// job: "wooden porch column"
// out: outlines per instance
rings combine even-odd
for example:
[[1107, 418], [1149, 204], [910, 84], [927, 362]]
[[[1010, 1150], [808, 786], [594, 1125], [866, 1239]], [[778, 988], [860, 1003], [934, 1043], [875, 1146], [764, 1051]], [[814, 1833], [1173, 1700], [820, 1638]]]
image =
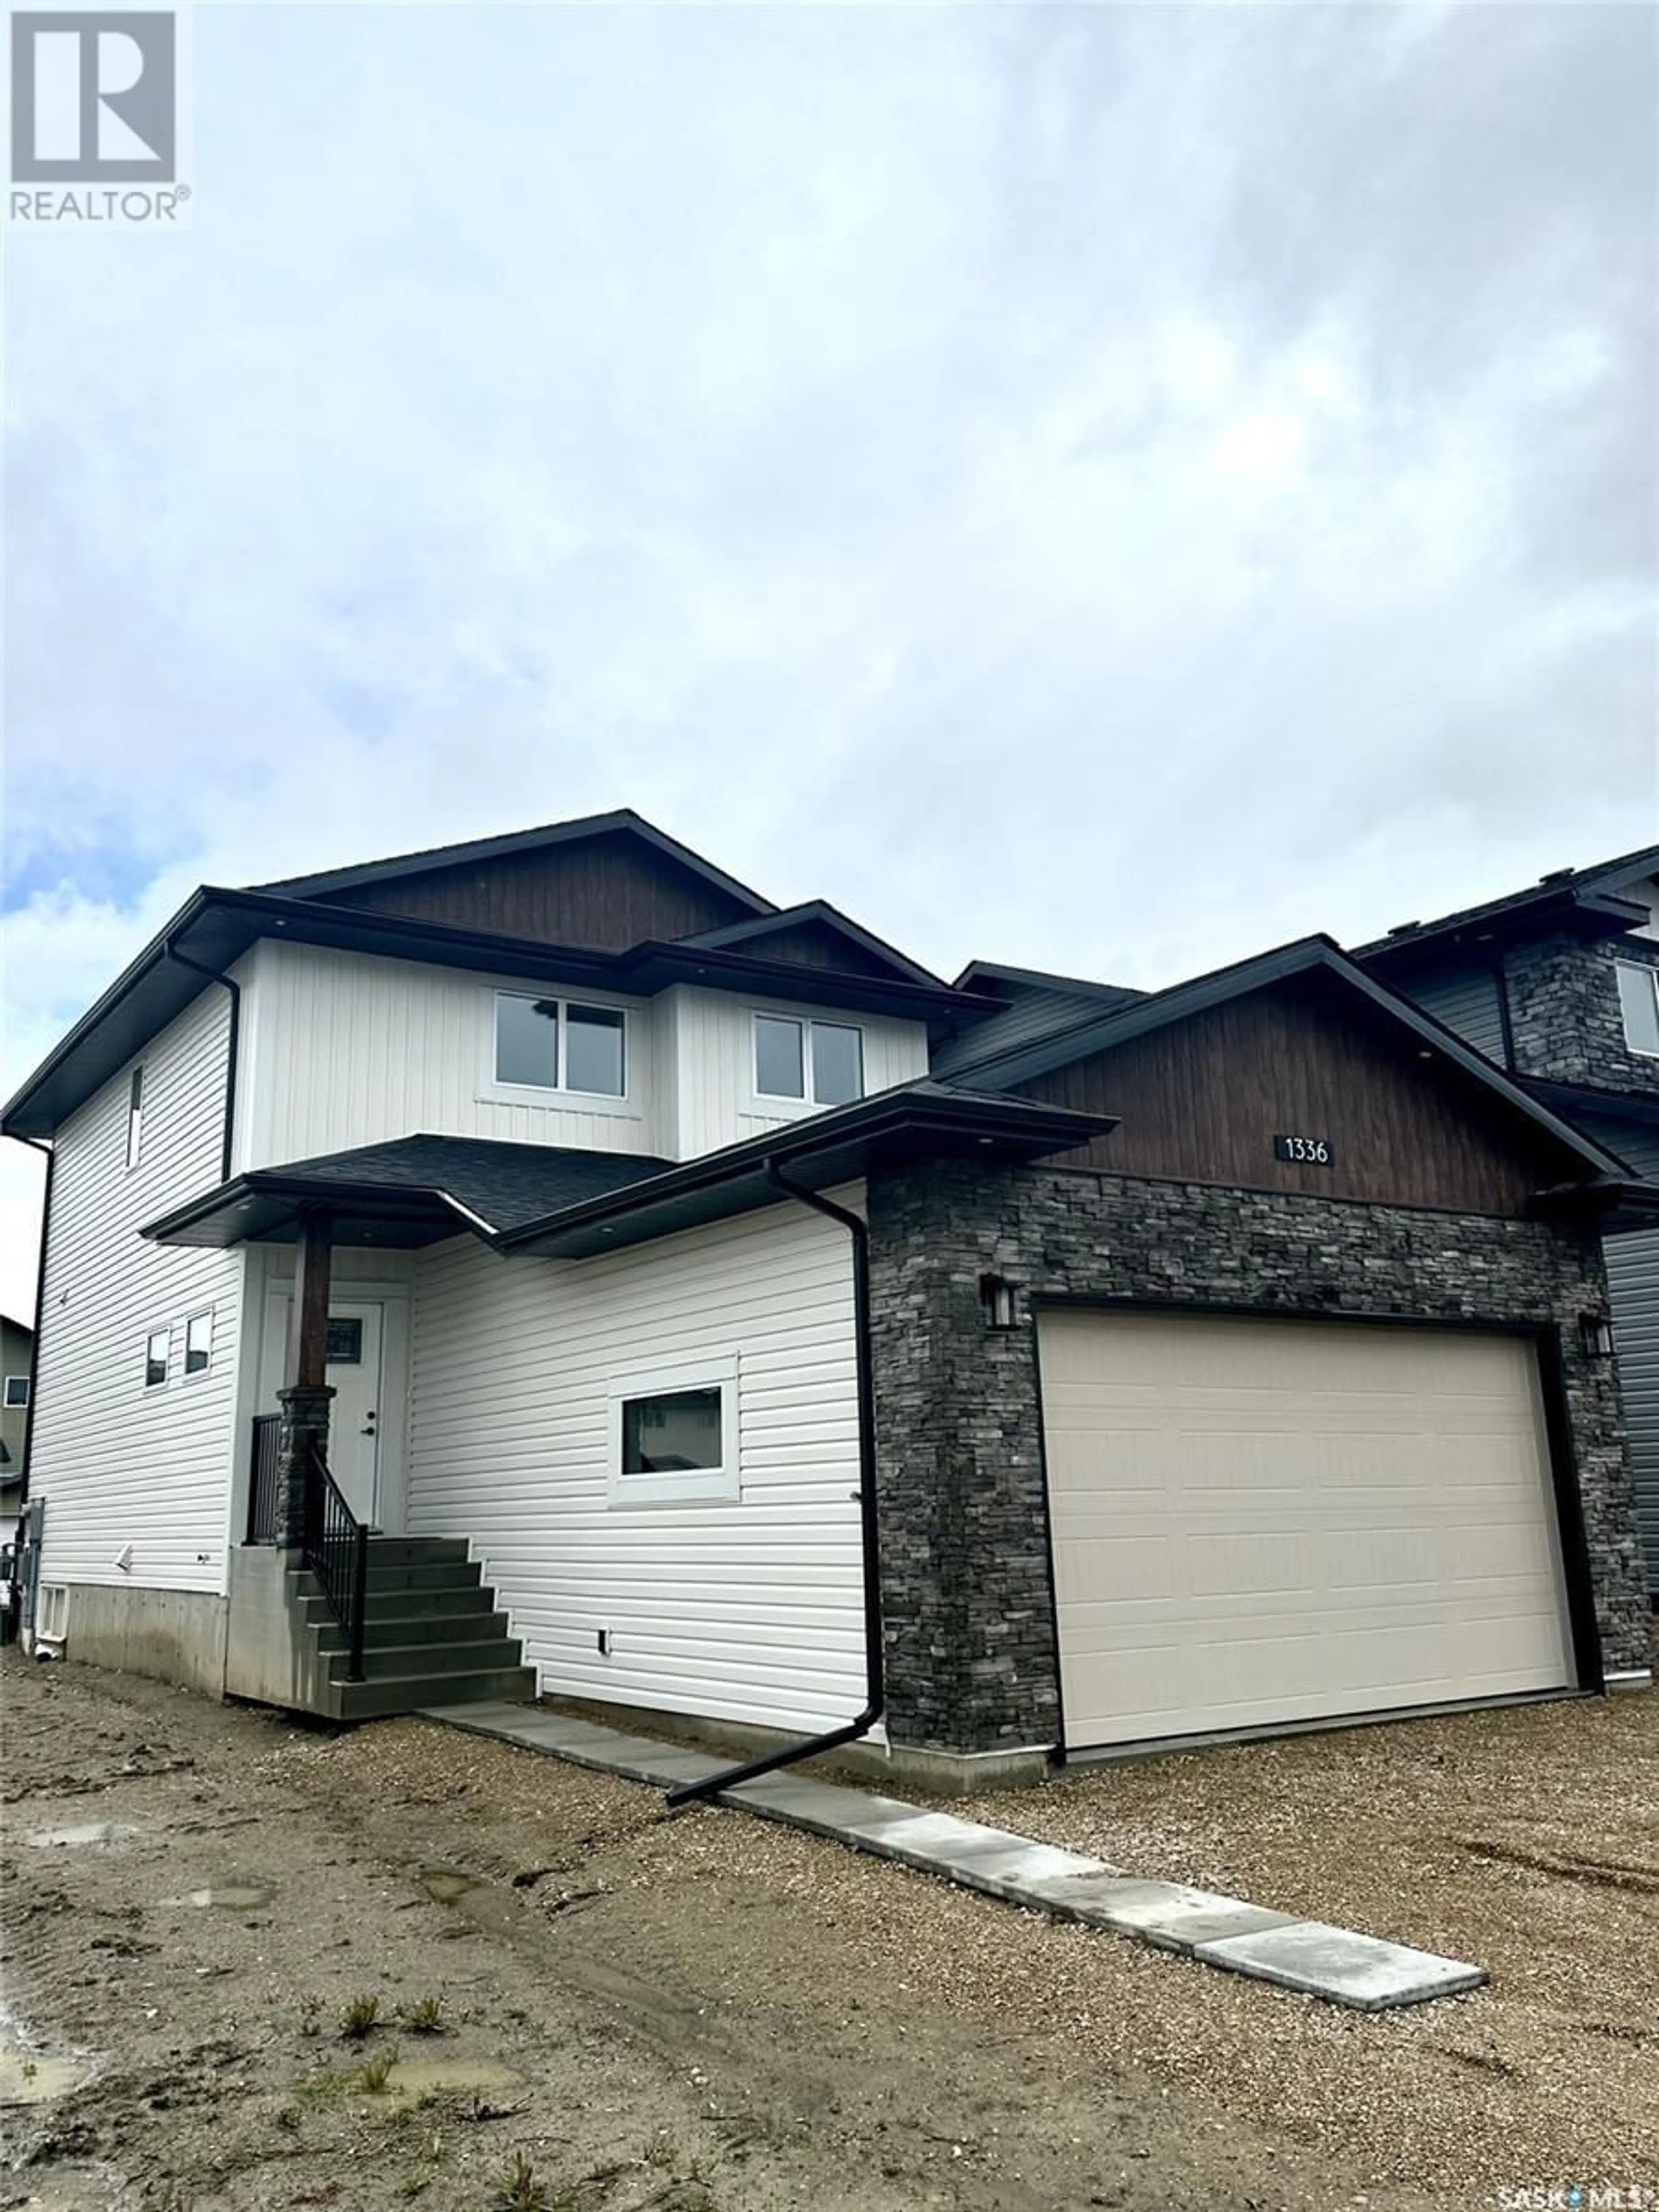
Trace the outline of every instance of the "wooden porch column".
[[305, 1543], [309, 1469], [315, 1452], [325, 1460], [333, 1389], [325, 1381], [331, 1251], [331, 1215], [321, 1206], [301, 1209], [286, 1360], [286, 1386], [276, 1392], [282, 1417], [278, 1439], [276, 1541], [295, 1547]]

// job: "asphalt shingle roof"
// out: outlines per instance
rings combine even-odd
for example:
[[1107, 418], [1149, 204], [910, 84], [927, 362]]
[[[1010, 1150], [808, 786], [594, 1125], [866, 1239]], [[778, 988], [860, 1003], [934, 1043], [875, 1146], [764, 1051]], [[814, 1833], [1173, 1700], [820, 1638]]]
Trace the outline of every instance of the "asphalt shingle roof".
[[514, 1228], [570, 1205], [607, 1194], [667, 1170], [674, 1163], [658, 1157], [487, 1139], [422, 1134], [272, 1167], [270, 1175], [325, 1182], [446, 1192], [497, 1230]]

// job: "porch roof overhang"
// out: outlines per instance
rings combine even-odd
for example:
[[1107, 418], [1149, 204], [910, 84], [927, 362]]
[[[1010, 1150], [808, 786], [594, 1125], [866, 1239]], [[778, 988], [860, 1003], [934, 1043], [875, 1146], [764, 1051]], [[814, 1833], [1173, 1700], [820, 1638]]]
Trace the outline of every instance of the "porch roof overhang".
[[1608, 1176], [1553, 1187], [1536, 1194], [1532, 1202], [1532, 1211], [1545, 1217], [1580, 1224], [1603, 1237], [1659, 1229], [1659, 1183], [1635, 1177], [1621, 1178]]
[[953, 1157], [987, 1164], [1026, 1164], [1110, 1133], [1117, 1119], [1028, 1100], [952, 1090], [926, 1078], [683, 1164], [643, 1156], [434, 1136], [417, 1137], [238, 1176], [146, 1225], [139, 1233], [152, 1243], [222, 1249], [245, 1242], [292, 1243], [307, 1211], [326, 1209], [334, 1244], [414, 1249], [469, 1231], [506, 1255], [588, 1257], [780, 1201], [770, 1167], [787, 1168], [792, 1179], [818, 1189], [860, 1178], [877, 1168]]
[[672, 1164], [651, 1156], [480, 1139], [421, 1135], [243, 1174], [193, 1199], [141, 1230], [145, 1239], [170, 1245], [223, 1249], [242, 1243], [293, 1243], [306, 1212], [327, 1212], [332, 1243], [412, 1250], [467, 1231], [491, 1242], [503, 1231], [569, 1204], [658, 1175]]

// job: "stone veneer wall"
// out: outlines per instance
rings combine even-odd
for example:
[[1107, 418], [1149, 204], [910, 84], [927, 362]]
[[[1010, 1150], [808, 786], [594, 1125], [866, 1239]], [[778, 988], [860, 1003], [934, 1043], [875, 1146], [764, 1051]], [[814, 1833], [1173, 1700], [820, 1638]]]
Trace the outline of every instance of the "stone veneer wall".
[[[1545, 1223], [1333, 1202], [1310, 1197], [1050, 1170], [979, 1170], [963, 1163], [872, 1176], [868, 1189], [889, 1734], [895, 1744], [969, 1753], [1052, 1744], [1059, 1738], [1058, 1660], [1048, 1565], [1032, 1295], [1131, 1296], [1238, 1306], [1558, 1326], [1605, 1667], [1610, 1673], [1649, 1664], [1649, 1626], [1613, 1364], [1581, 1355], [1577, 1316], [1607, 1303], [1597, 1243]], [[978, 1283], [987, 1270], [1023, 1283], [1018, 1325], [1007, 1334], [987, 1329]]]
[[1593, 944], [1561, 933], [1512, 947], [1504, 958], [1517, 1073], [1546, 1079], [1659, 1095], [1659, 1058], [1631, 1053], [1626, 1042], [1614, 962], [1659, 966], [1659, 942], [1633, 937]]

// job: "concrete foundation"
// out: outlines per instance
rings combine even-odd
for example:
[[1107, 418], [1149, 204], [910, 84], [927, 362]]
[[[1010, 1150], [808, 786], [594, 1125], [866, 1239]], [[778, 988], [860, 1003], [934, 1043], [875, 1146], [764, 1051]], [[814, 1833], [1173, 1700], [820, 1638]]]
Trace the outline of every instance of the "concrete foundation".
[[290, 1575], [296, 1554], [276, 1546], [238, 1546], [229, 1553], [229, 1594], [222, 1688], [228, 1696], [300, 1711], [325, 1711], [328, 1664], [319, 1654], [315, 1638], [306, 1633]]
[[223, 1694], [226, 1661], [227, 1600], [216, 1594], [120, 1585], [70, 1584], [63, 1651], [76, 1662], [179, 1684], [216, 1698]]

